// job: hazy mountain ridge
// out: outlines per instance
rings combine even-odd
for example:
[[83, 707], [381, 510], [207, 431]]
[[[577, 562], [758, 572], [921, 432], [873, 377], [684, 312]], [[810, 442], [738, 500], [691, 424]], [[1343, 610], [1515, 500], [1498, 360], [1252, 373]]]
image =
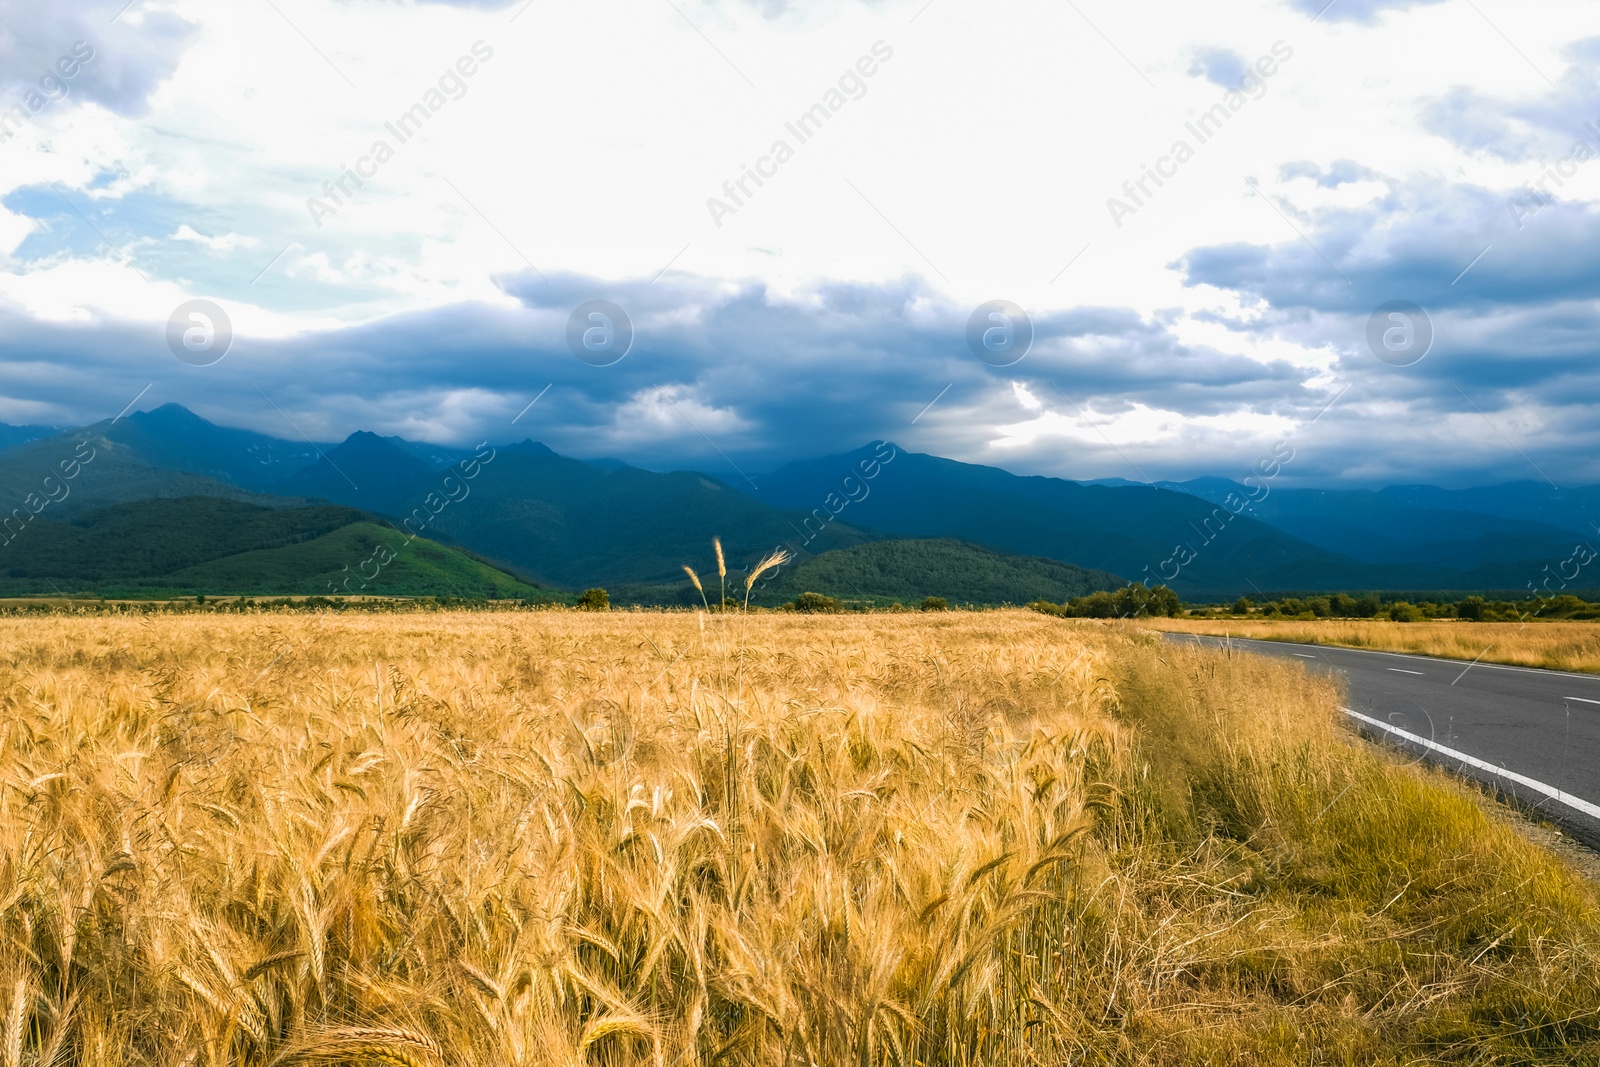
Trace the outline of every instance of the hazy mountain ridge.
[[[710, 538], [720, 534], [736, 569], [787, 544], [797, 559], [792, 574], [823, 553], [876, 543], [952, 539], [975, 551], [1042, 559], [1125, 579], [1163, 581], [1190, 597], [1331, 589], [1518, 589], [1540, 572], [1541, 565], [1567, 558], [1594, 508], [1600, 514], [1600, 486], [1560, 491], [1534, 481], [1456, 491], [1413, 485], [1379, 490], [1272, 489], [1264, 499], [1233, 514], [1237, 501], [1253, 494], [1221, 477], [1144, 485], [1110, 479], [1090, 484], [995, 469], [879, 445], [831, 457], [795, 461], [759, 479], [759, 490], [693, 471], [657, 473], [612, 460], [584, 461], [527, 440], [474, 450], [415, 443], [359, 430], [338, 444], [297, 442], [215, 425], [175, 404], [35, 440], [0, 452], [0, 501], [26, 515], [76, 454], [93, 454], [39, 516], [57, 523], [120, 503], [207, 496], [273, 508], [302, 507], [314, 499], [381, 515], [411, 532], [473, 552], [495, 566], [529, 579], [574, 589], [594, 584], [655, 590], [652, 597], [682, 582], [681, 565], [704, 565]], [[812, 569], [840, 580], [857, 573], [860, 554]], [[861, 462], [893, 453], [863, 480]], [[880, 589], [900, 589], [905, 583], [883, 571]], [[983, 556], [963, 556], [969, 566], [984, 571]]]
[[[1312, 544], [1370, 563], [1418, 563], [1468, 569], [1514, 560], [1548, 557], [1564, 558], [1577, 539], [1594, 536], [1594, 530], [1584, 533], [1584, 490], [1569, 491], [1566, 500], [1555, 499], [1552, 488], [1531, 483], [1462, 491], [1415, 487], [1376, 490], [1331, 490], [1269, 487], [1266, 497], [1248, 506], [1247, 513]], [[1244, 500], [1261, 494], [1229, 479], [1212, 478], [1156, 483], [1159, 487], [1190, 494], [1220, 505], [1231, 493]], [[1543, 514], [1551, 521], [1529, 518], [1530, 514]]]
[[[1406, 577], [1395, 569], [1377, 568], [1306, 543], [1248, 515], [1231, 516], [1193, 495], [1149, 486], [1099, 486], [1040, 476], [1018, 476], [1005, 471], [897, 449], [859, 501], [848, 505], [850, 520], [897, 537], [950, 537], [1011, 553], [1050, 558], [1153, 583], [1165, 582], [1188, 594], [1250, 589], [1250, 584], [1275, 589], [1357, 588], [1385, 584]], [[825, 499], [874, 450], [867, 449], [788, 465], [762, 478], [760, 497], [778, 506], [799, 507]], [[1175, 562], [1176, 549], [1191, 545], [1194, 557], [1187, 564]]]

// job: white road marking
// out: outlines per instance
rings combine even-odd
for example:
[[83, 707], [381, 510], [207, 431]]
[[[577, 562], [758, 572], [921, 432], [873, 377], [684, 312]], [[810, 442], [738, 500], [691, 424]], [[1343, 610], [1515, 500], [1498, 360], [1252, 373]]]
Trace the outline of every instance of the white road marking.
[[1317, 656], [1299, 653], [1294, 653], [1295, 656], [1302, 658], [1318, 659], [1319, 657]]
[[1424, 676], [1425, 672], [1409, 670], [1391, 667], [1385, 669], [1392, 672], [1403, 673], [1414, 675]]
[[1575, 697], [1563, 697], [1564, 700], [1573, 700], [1593, 704], [1600, 704], [1600, 700], [1595, 700], [1587, 698]]
[[1467, 765], [1489, 772], [1508, 780], [1516, 782], [1593, 818], [1600, 819], [1600, 806], [1528, 777], [1507, 770], [1414, 734], [1348, 708], [1341, 707], [1342, 711], [1354, 718]]

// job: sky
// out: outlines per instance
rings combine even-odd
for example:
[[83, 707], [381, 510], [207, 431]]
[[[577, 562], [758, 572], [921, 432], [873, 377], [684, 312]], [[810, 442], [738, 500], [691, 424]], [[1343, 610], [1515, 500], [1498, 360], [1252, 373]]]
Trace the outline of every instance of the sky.
[[361, 429], [453, 445], [535, 438], [566, 454], [737, 476], [875, 441], [1031, 474], [1144, 481], [1244, 474], [1283, 443], [1294, 451], [1284, 481], [1306, 485], [1473, 484], [1536, 478], [1565, 486], [1600, 482], [1600, 209], [1600, 5], [1578, 0], [1231, 0], [1126, 4], [1103, 0], [585, 0], [240, 0], [226, 5], [175, 0], [0, 0], [0, 422], [71, 426], [175, 401], [220, 424], [329, 442]]

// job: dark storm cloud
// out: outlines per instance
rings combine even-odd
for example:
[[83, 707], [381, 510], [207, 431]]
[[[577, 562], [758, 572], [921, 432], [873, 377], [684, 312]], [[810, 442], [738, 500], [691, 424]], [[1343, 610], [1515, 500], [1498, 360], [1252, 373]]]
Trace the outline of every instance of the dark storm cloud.
[[[1389, 299], [1409, 299], [1429, 307], [1487, 310], [1506, 305], [1540, 306], [1600, 295], [1600, 209], [1583, 203], [1533, 203], [1520, 192], [1427, 182], [1391, 187], [1387, 194], [1359, 208], [1328, 210], [1300, 220], [1307, 239], [1268, 246], [1238, 243], [1194, 249], [1176, 264], [1191, 285], [1204, 284], [1240, 292], [1280, 310], [1362, 313]], [[1274, 203], [1288, 212], [1295, 209], [1283, 196], [1274, 195]]]
[[[756, 285], [607, 283], [557, 274], [506, 283], [523, 307], [463, 305], [390, 318], [368, 325], [268, 342], [241, 337], [223, 362], [192, 369], [171, 356], [159, 331], [117, 325], [56, 327], [13, 317], [0, 328], [0, 417], [4, 421], [86, 422], [116, 414], [145, 384], [155, 384], [141, 406], [176, 400], [217, 421], [283, 436], [336, 440], [359, 428], [457, 443], [533, 436], [570, 455], [614, 455], [645, 466], [720, 465], [719, 450], [757, 467], [855, 446], [871, 439], [924, 436], [928, 450], [954, 452], [983, 447], [995, 423], [1027, 417], [1011, 386], [1016, 381], [1059, 408], [1056, 390], [1101, 413], [1124, 411], [1133, 403], [1199, 415], [1248, 409], [1314, 413], [1320, 394], [1304, 386], [1305, 371], [1180, 342], [1165, 323], [1118, 308], [1085, 308], [1038, 316], [1034, 351], [1014, 367], [996, 369], [976, 360], [964, 341], [969, 309], [942, 304], [915, 280], [875, 286], [832, 285], [789, 300]], [[565, 329], [573, 306], [599, 296], [625, 307], [637, 332], [631, 353], [613, 367], [590, 367], [566, 348]], [[514, 428], [509, 421], [548, 384], [549, 392]], [[917, 423], [918, 413], [943, 393], [936, 411]]]
[[[1455, 472], [1471, 470], [1500, 477], [1529, 477], [1529, 454], [1571, 479], [1593, 481], [1600, 430], [1592, 416], [1600, 389], [1600, 211], [1591, 205], [1549, 201], [1518, 221], [1513, 215], [1530, 207], [1501, 191], [1427, 183], [1396, 187], [1362, 208], [1296, 214], [1307, 240], [1267, 245], [1236, 244], [1195, 249], [1178, 263], [1190, 285], [1210, 285], [1238, 293], [1248, 313], [1200, 316], [1238, 331], [1338, 352], [1333, 370], [1388, 413], [1351, 430], [1342, 452], [1370, 470]], [[1378, 360], [1366, 343], [1367, 323], [1379, 305], [1392, 300], [1410, 300], [1425, 309], [1434, 333], [1433, 349], [1414, 366], [1395, 368]], [[1455, 432], [1481, 437], [1484, 452], [1464, 452], [1443, 429], [1453, 424]]]

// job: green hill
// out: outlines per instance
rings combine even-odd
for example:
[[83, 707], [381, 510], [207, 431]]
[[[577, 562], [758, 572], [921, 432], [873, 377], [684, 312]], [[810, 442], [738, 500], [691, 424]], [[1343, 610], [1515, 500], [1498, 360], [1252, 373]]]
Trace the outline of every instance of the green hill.
[[301, 544], [238, 554], [177, 571], [161, 579], [184, 588], [219, 593], [414, 596], [432, 595], [510, 599], [565, 600], [555, 591], [522, 581], [462, 551], [419, 538], [410, 542], [392, 527], [362, 521]]
[[422, 539], [407, 541], [404, 534], [355, 509], [333, 505], [275, 508], [213, 497], [188, 497], [121, 504], [62, 521], [42, 512], [0, 547], [0, 596], [45, 593], [263, 595], [485, 596], [502, 598], [561, 599], [560, 593], [520, 580], [463, 551]]
[[918, 601], [927, 596], [941, 596], [953, 603], [978, 605], [1023, 604], [1040, 599], [1059, 602], [1102, 589], [1116, 589], [1126, 582], [1109, 572], [1092, 570], [1043, 558], [1003, 554], [953, 539], [879, 541], [823, 553], [789, 569], [763, 593], [762, 603], [808, 590], [847, 599]]

